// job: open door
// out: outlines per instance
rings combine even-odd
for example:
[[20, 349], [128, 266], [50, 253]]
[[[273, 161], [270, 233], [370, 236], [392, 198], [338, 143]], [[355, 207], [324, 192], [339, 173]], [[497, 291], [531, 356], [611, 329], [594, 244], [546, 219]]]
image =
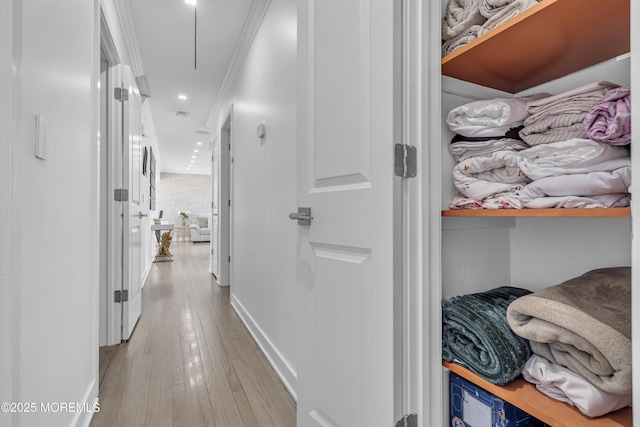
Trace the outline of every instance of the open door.
[[130, 66], [122, 65], [121, 70], [122, 84], [120, 94], [122, 110], [122, 130], [123, 182], [128, 190], [127, 202], [123, 203], [123, 274], [121, 298], [122, 302], [122, 340], [128, 340], [141, 314], [142, 298], [142, 255], [141, 222], [142, 218], [148, 216], [148, 209], [142, 200], [142, 162], [141, 97], [132, 72]]
[[394, 3], [387, 0], [368, 0], [357, 2], [300, 0], [298, 6], [299, 109], [298, 196], [299, 208], [311, 208], [310, 214], [293, 212], [290, 218], [298, 220], [298, 278], [301, 294], [301, 340], [298, 373], [298, 426], [395, 426], [394, 335], [394, 293], [397, 282], [394, 272], [394, 216], [394, 199], [399, 178], [394, 177], [394, 54]]

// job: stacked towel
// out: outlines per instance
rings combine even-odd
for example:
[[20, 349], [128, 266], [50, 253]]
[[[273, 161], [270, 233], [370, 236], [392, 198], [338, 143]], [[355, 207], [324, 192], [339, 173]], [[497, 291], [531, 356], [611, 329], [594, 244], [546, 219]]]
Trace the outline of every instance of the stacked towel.
[[605, 95], [604, 98], [594, 105], [588, 113], [584, 122], [585, 130], [589, 138], [604, 144], [617, 145], [625, 145], [630, 144], [631, 140], [630, 86], [627, 86], [609, 90]]
[[448, 0], [445, 9], [445, 15], [442, 21], [442, 57], [467, 44], [538, 3], [538, 0]]
[[520, 132], [521, 138], [531, 146], [566, 140], [573, 138], [588, 138], [584, 126], [584, 121], [592, 107], [602, 99], [608, 91], [620, 86], [614, 83], [603, 81], [598, 81], [552, 96], [532, 101], [527, 104], [529, 115], [524, 122], [524, 127]]
[[[597, 269], [534, 293], [524, 295], [510, 304], [507, 310], [507, 320], [513, 332], [529, 341], [533, 353], [551, 363], [563, 367], [592, 384], [605, 394], [598, 393], [592, 401], [582, 401], [578, 407], [588, 415], [593, 414], [602, 415], [601, 399], [609, 394], [618, 396], [604, 405], [605, 410], [613, 410], [630, 401], [632, 389], [631, 318], [631, 267], [614, 267]], [[557, 385], [569, 382], [568, 378], [564, 380], [553, 380]], [[537, 377], [535, 365], [529, 373]], [[585, 393], [577, 392], [583, 398], [589, 398]], [[571, 399], [572, 392], [565, 394]], [[552, 375], [555, 368], [550, 368]]]
[[442, 301], [443, 335], [443, 359], [464, 366], [493, 384], [503, 385], [520, 375], [523, 366], [531, 355], [528, 342], [514, 333], [509, 327], [506, 317], [506, 311], [509, 304], [521, 297], [531, 293], [528, 289], [504, 286], [485, 292], [452, 297]]

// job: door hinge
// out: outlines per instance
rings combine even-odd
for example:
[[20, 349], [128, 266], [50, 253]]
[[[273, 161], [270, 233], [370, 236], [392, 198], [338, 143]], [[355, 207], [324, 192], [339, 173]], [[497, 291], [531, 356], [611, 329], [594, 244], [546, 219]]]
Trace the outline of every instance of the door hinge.
[[395, 144], [395, 175], [404, 178], [412, 178], [416, 176], [417, 172], [417, 152], [416, 147], [405, 144]]
[[128, 100], [128, 89], [116, 87], [114, 90], [114, 96], [116, 100], [124, 101]]
[[115, 189], [114, 192], [114, 200], [117, 201], [128, 201], [128, 189]]
[[231, 202], [229, 199], [228, 201], [228, 205], [230, 208], [231, 204]]
[[228, 257], [228, 261], [230, 264], [231, 260], [231, 256]]
[[395, 427], [417, 427], [417, 414], [413, 413], [413, 414], [406, 415], [402, 418], [396, 423]]
[[114, 291], [114, 302], [117, 303], [124, 302], [128, 301], [128, 290], [124, 290], [120, 291], [121, 290], [118, 290]]

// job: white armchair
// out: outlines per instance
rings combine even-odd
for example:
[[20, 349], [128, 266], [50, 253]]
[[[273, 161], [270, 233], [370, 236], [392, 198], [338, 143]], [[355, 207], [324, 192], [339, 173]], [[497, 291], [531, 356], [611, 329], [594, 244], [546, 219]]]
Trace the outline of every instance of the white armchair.
[[194, 218], [194, 222], [189, 225], [190, 233], [190, 240], [193, 242], [210, 242], [211, 231], [208, 218], [204, 216], [198, 216]]

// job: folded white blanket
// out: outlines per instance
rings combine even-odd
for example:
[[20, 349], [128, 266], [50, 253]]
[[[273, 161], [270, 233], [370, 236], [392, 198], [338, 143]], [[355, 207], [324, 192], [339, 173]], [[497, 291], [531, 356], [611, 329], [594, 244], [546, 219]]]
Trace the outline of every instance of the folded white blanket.
[[522, 125], [524, 121], [529, 115], [526, 103], [550, 96], [547, 92], [524, 97], [511, 99], [507, 98], [499, 98], [473, 101], [450, 110], [445, 120], [450, 130], [458, 134], [469, 137], [495, 137], [504, 135], [510, 129]]
[[453, 181], [455, 186], [464, 196], [477, 200], [483, 199], [496, 194], [521, 189], [529, 180], [525, 175], [521, 173], [517, 165], [517, 153], [510, 151], [499, 151], [486, 156], [477, 156], [471, 157], [457, 164], [453, 170]]
[[445, 7], [445, 15], [442, 22], [442, 40], [448, 40], [461, 34], [470, 27], [474, 25], [481, 25], [488, 19], [480, 14], [479, 8], [480, 0], [448, 0]]
[[523, 150], [517, 153], [518, 159], [518, 168], [532, 180], [537, 180], [545, 177], [552, 176], [600, 171], [611, 171], [628, 165], [628, 159], [623, 159], [629, 156], [629, 152], [626, 148], [618, 146], [610, 146], [598, 143], [589, 139], [575, 138], [569, 140], [540, 145]]
[[537, 355], [533, 355], [525, 364], [522, 373], [525, 380], [536, 385], [537, 390], [554, 399], [571, 404], [580, 410], [584, 414], [590, 417], [597, 417], [630, 406], [632, 402], [632, 393], [616, 394], [608, 393], [598, 388], [582, 377], [563, 367], [550, 362]]
[[449, 144], [449, 152], [454, 155], [455, 161], [460, 162], [474, 156], [486, 156], [498, 151], [521, 151], [530, 147], [525, 142], [518, 140], [507, 138], [503, 138], [499, 139], [489, 139], [482, 141], [467, 141], [463, 140]]
[[523, 208], [582, 208], [605, 207], [622, 207], [629, 206], [630, 198], [628, 190], [631, 180], [631, 159], [627, 157], [619, 160], [626, 159], [628, 166], [622, 167], [613, 171], [600, 171], [578, 174], [563, 175], [547, 177], [536, 180], [529, 184], [520, 191], [519, 196]]

